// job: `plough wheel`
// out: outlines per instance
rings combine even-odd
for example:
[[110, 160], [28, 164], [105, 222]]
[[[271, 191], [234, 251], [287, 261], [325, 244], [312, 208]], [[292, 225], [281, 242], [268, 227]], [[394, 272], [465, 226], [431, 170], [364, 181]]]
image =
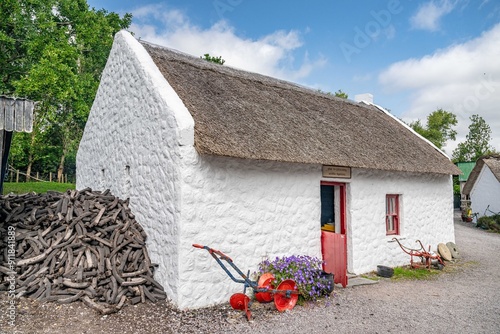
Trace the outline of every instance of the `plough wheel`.
[[248, 304], [250, 300], [250, 298], [246, 295], [242, 293], [234, 293], [230, 298], [230, 304], [234, 310], [245, 310], [245, 308]]
[[274, 302], [275, 306], [278, 311], [282, 312], [286, 310], [291, 310], [295, 306], [298, 299], [298, 290], [295, 281], [291, 280], [285, 280], [278, 285], [277, 290], [281, 291], [282, 290], [288, 290], [293, 292], [287, 297], [286, 292], [279, 292], [274, 294]]
[[250, 298], [246, 295], [242, 293], [235, 293], [237, 294], [233, 294], [230, 298], [230, 304], [234, 310], [244, 310], [246, 314], [247, 320], [250, 320], [251, 316], [251, 313], [248, 307], [250, 300]]
[[[273, 274], [271, 273], [265, 273], [259, 278], [258, 283], [258, 287], [261, 288], [273, 289], [272, 283], [273, 282], [275, 278]], [[261, 303], [265, 303], [269, 302], [273, 300], [273, 297], [271, 293], [267, 292], [259, 292], [255, 293], [255, 298]]]

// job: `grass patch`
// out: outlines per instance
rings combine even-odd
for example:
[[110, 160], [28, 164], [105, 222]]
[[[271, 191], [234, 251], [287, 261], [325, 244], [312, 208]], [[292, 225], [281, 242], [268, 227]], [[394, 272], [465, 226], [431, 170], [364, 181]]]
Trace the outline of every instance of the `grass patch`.
[[406, 267], [398, 267], [394, 268], [394, 274], [392, 278], [396, 280], [400, 279], [419, 280], [423, 280], [431, 278], [440, 273], [440, 271], [435, 269], [431, 269], [429, 270], [425, 268], [412, 268], [408, 266]]
[[27, 193], [34, 192], [38, 194], [42, 193], [46, 193], [48, 191], [52, 191], [65, 192], [69, 189], [75, 189], [75, 184], [69, 183], [45, 182], [37, 182], [15, 183], [10, 183], [8, 182], [3, 184], [3, 194], [5, 195], [10, 193], [19, 194], [23, 194]]

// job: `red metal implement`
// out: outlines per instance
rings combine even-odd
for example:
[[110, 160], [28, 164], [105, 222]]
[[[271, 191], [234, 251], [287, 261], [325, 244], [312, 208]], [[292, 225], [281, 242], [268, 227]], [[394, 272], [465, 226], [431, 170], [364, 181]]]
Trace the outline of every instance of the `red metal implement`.
[[[445, 266], [444, 262], [438, 254], [434, 254], [430, 252], [430, 245], [429, 247], [429, 251], [426, 251], [423, 245], [419, 239], [415, 241], [420, 244], [420, 249], [413, 249], [405, 246], [401, 244], [401, 243], [397, 238], [393, 238], [399, 245], [402, 250], [406, 253], [410, 255], [410, 266], [413, 268], [418, 268], [423, 266], [430, 270], [432, 264], [432, 260], [436, 260], [440, 265]], [[414, 257], [420, 258], [420, 263], [414, 261]]]
[[[276, 290], [273, 286], [274, 276], [269, 273], [264, 273], [260, 278], [258, 282], [249, 279], [249, 274], [245, 275], [233, 262], [232, 259], [220, 251], [210, 248], [210, 247], [197, 244], [193, 244], [194, 248], [206, 249], [233, 281], [244, 284], [244, 288], [243, 293], [236, 293], [231, 296], [230, 301], [230, 305], [235, 309], [240, 310], [244, 310], [249, 321], [251, 314], [249, 307], [251, 303], [250, 299], [245, 293], [247, 287], [253, 288], [256, 300], [260, 302], [269, 302], [273, 299], [277, 310], [281, 312], [293, 309], [298, 299], [299, 292], [296, 283], [292, 280], [286, 280], [280, 283]], [[226, 261], [243, 279], [235, 278], [222, 261]]]

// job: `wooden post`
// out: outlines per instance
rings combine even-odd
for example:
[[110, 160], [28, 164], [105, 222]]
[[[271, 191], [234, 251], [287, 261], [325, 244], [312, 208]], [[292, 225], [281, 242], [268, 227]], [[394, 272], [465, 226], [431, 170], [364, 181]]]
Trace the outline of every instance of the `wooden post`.
[[39, 179], [39, 173], [37, 170], [36, 174], [36, 178]]
[[16, 170], [16, 183], [20, 182], [19, 181], [19, 170]]
[[52, 182], [52, 172], [49, 172], [49, 182]]

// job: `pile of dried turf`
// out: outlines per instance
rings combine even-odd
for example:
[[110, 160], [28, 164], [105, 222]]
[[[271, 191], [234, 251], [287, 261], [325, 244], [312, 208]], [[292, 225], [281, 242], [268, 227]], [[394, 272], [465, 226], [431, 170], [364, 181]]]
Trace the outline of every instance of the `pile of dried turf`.
[[124, 201], [110, 194], [109, 189], [103, 192], [93, 191], [88, 188], [80, 191], [69, 190], [65, 193], [53, 192], [42, 194], [9, 195], [0, 197], [0, 251], [0, 290], [13, 291], [14, 283], [16, 296], [26, 296], [43, 301], [55, 301], [61, 303], [68, 303], [79, 300], [104, 314], [116, 312], [126, 304], [134, 304], [148, 300], [154, 301], [167, 298], [163, 289], [152, 277], [155, 265], [151, 263], [145, 244], [146, 234], [128, 207], [128, 200]]

